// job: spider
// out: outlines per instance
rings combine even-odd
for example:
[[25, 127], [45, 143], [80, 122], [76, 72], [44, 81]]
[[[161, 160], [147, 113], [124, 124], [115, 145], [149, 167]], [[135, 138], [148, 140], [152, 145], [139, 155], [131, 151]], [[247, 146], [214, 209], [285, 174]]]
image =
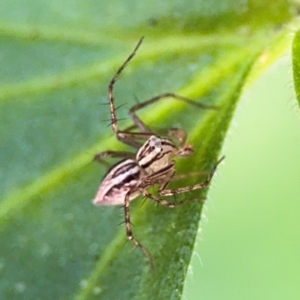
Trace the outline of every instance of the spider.
[[[109, 169], [102, 181], [93, 202], [96, 205], [123, 205], [124, 209], [126, 233], [128, 239], [132, 241], [144, 254], [149, 260], [151, 267], [153, 267], [153, 261], [151, 256], [147, 249], [134, 237], [131, 227], [129, 206], [130, 201], [141, 195], [161, 205], [172, 208], [186, 201], [182, 201], [170, 202], [160, 197], [165, 196], [171, 196], [207, 187], [211, 180], [219, 164], [224, 158], [219, 159], [203, 182], [194, 185], [181, 187], [174, 189], [167, 189], [168, 184], [172, 181], [176, 180], [176, 168], [174, 158], [190, 156], [193, 152], [193, 147], [186, 142], [187, 138], [187, 134], [183, 129], [173, 128], [169, 130], [166, 137], [161, 137], [152, 132], [142, 121], [137, 115], [136, 111], [165, 98], [171, 98], [202, 108], [216, 108], [212, 106], [207, 106], [184, 97], [171, 93], [167, 93], [161, 94], [146, 101], [135, 105], [130, 109], [129, 113], [134, 125], [124, 130], [119, 130], [116, 114], [116, 110], [114, 102], [114, 86], [122, 72], [135, 55], [144, 38], [141, 38], [133, 51], [117, 71], [108, 86], [108, 94], [111, 120], [111, 124], [114, 134], [118, 140], [136, 149], [136, 153], [121, 151], [106, 151], [96, 154], [94, 160], [101, 162], [103, 158], [108, 157], [124, 158]], [[147, 190], [154, 185], [158, 185], [158, 196], [152, 194]], [[140, 132], [132, 132], [132, 128], [138, 128]], [[178, 177], [188, 177], [182, 174]]]

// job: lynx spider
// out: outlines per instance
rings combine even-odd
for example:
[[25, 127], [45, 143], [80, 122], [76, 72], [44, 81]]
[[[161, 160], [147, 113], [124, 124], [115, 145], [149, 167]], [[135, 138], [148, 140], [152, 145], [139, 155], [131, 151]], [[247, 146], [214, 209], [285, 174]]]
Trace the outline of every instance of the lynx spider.
[[[207, 187], [211, 180], [218, 165], [223, 160], [224, 156], [216, 163], [206, 179], [202, 182], [194, 185], [182, 187], [174, 189], [166, 189], [169, 183], [180, 178], [188, 177], [189, 174], [181, 175], [176, 178], [175, 175], [176, 171], [174, 157], [181, 157], [190, 156], [193, 152], [192, 146], [186, 143], [187, 134], [183, 129], [173, 128], [169, 130], [166, 137], [161, 137], [153, 133], [142, 121], [136, 114], [136, 111], [145, 107], [164, 98], [172, 98], [202, 108], [213, 108], [172, 93], [165, 93], [152, 98], [144, 102], [136, 104], [130, 109], [129, 113], [134, 125], [124, 130], [119, 130], [116, 114], [113, 89], [116, 82], [125, 68], [135, 55], [144, 38], [141, 38], [133, 51], [117, 71], [109, 83], [108, 90], [109, 105], [111, 117], [111, 124], [114, 134], [118, 140], [136, 149], [136, 154], [130, 152], [118, 151], [106, 151], [96, 154], [94, 160], [101, 162], [106, 157], [124, 158], [109, 169], [102, 181], [93, 202], [96, 205], [123, 205], [124, 209], [126, 233], [127, 237], [141, 250], [148, 259], [153, 269], [153, 264], [152, 257], [148, 251], [133, 235], [131, 227], [129, 205], [130, 201], [141, 195], [161, 205], [171, 208], [181, 204], [186, 201], [169, 202], [148, 192], [148, 188], [154, 185], [159, 185], [158, 194], [161, 196], [171, 196]], [[138, 128], [141, 132], [132, 132], [133, 128]]]

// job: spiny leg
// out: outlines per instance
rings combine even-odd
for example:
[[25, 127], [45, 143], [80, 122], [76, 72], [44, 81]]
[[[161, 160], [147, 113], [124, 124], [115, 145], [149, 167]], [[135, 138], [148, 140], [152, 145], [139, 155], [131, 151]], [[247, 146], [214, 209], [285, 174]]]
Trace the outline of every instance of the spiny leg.
[[[154, 185], [155, 183], [159, 183], [159, 178], [163, 176], [165, 176], [165, 177], [161, 182], [160, 180], [160, 185], [159, 192], [165, 190], [165, 188], [171, 181], [176, 180], [175, 169], [175, 165], [174, 162], [171, 166], [170, 170], [167, 170], [165, 174], [159, 172], [157, 173], [152, 174], [148, 176], [142, 181], [141, 186], [139, 189], [140, 192], [144, 197], [154, 201], [158, 204], [169, 208], [173, 208], [176, 206], [178, 206], [190, 201], [190, 199], [186, 199], [181, 201], [171, 202], [164, 199], [158, 197], [152, 194], [147, 191], [147, 188]], [[174, 192], [174, 196], [176, 195]]]
[[182, 96], [177, 95], [173, 93], [165, 93], [152, 98], [144, 102], [139, 103], [131, 108], [129, 113], [134, 123], [134, 126], [138, 127], [143, 133], [148, 133], [148, 135], [141, 135], [141, 133], [132, 132], [125, 130], [119, 130], [116, 115], [116, 109], [114, 103], [114, 96], [113, 91], [114, 85], [122, 72], [135, 55], [143, 40], [143, 38], [141, 38], [136, 46], [133, 51], [117, 71], [115, 75], [110, 82], [108, 87], [109, 103], [111, 115], [111, 125], [115, 134], [120, 141], [133, 147], [138, 148], [142, 145], [135, 140], [140, 139], [147, 139], [152, 132], [141, 120], [136, 114], [136, 111], [149, 105], [164, 98], [173, 98], [193, 105], [202, 108], [209, 109], [214, 109], [217, 107], [207, 105], [194, 101]]
[[[167, 132], [166, 136], [175, 140], [176, 145], [183, 146], [185, 143], [187, 139], [187, 135], [186, 131], [181, 128], [170, 128], [172, 129], [168, 129]], [[145, 132], [139, 133], [134, 132], [134, 134], [141, 135], [143, 139], [152, 135], [157, 135], [157, 133], [149, 130], [149, 132]], [[138, 129], [137, 125], [135, 124], [133, 124], [129, 126], [123, 130], [128, 133], [133, 131], [134, 130]], [[164, 127], [163, 129], [166, 131], [166, 130]], [[135, 137], [138, 138], [138, 137], [139, 136]]]
[[111, 125], [115, 135], [120, 141], [133, 147], [138, 148], [140, 147], [140, 143], [135, 142], [135, 133], [123, 131], [119, 130], [117, 120], [116, 113], [116, 109], [114, 103], [114, 92], [113, 94], [114, 85], [121, 74], [122, 72], [135, 55], [143, 40], [143, 37], [142, 37], [132, 52], [121, 66], [117, 71], [114, 76], [111, 80], [108, 87], [109, 104], [111, 116]]
[[183, 187], [175, 189], [161, 189], [159, 190], [159, 194], [162, 196], [169, 196], [173, 195], [187, 192], [199, 189], [202, 189], [208, 186], [218, 166], [223, 160], [225, 158], [224, 156], [220, 158], [214, 166], [208, 177], [202, 182], [194, 185]]
[[145, 247], [134, 237], [131, 229], [130, 214], [129, 208], [130, 198], [130, 192], [126, 195], [125, 199], [124, 208], [125, 219], [126, 233], [128, 239], [133, 242], [133, 244], [139, 248], [147, 258], [150, 264], [151, 269], [154, 270], [154, 265], [152, 257]]
[[147, 106], [165, 98], [171, 98], [190, 104], [203, 109], [216, 109], [217, 107], [215, 106], [205, 105], [201, 103], [194, 101], [182, 96], [177, 95], [173, 93], [165, 93], [160, 95], [159, 95], [152, 98], [146, 101], [137, 104], [132, 107], [129, 112], [130, 116], [132, 119], [135, 125], [143, 132], [151, 132], [151, 131], [141, 120], [136, 114], [136, 110], [137, 111]]
[[[151, 186], [156, 183], [158, 183], [157, 179], [160, 177], [156, 178], [155, 178], [157, 174], [151, 174], [142, 184], [143, 188], [140, 188], [140, 193], [145, 197], [156, 202], [157, 204], [162, 205], [169, 208], [173, 208], [176, 206], [178, 206], [191, 201], [191, 199], [187, 199], [180, 201], [173, 201], [171, 202], [164, 199], [158, 197], [152, 194], [147, 191], [147, 187]], [[165, 189], [168, 185], [171, 182], [184, 178], [189, 177], [190, 174], [176, 175], [175, 168], [175, 164], [173, 163], [172, 167], [167, 173], [168, 177], [167, 175], [161, 183], [160, 181], [159, 194], [162, 195], [161, 191], [165, 191]], [[168, 196], [176, 196], [177, 192], [173, 194], [167, 195]], [[200, 200], [205, 200], [205, 198], [204, 198]], [[152, 184], [151, 182], [152, 179]]]

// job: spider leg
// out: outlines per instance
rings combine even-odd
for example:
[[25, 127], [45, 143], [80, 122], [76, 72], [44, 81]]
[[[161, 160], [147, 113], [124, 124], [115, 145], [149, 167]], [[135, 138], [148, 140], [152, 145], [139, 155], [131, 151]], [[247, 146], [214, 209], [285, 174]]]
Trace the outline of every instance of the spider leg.
[[165, 98], [171, 98], [190, 104], [203, 109], [216, 109], [216, 106], [205, 105], [201, 103], [194, 101], [182, 96], [177, 95], [173, 93], [164, 93], [150, 99], [135, 105], [130, 109], [129, 114], [133, 121], [136, 126], [143, 132], [151, 132], [151, 131], [141, 120], [137, 115], [136, 112], [137, 111], [145, 107]]
[[130, 216], [129, 203], [130, 205], [130, 196], [131, 192], [130, 192], [126, 194], [124, 206], [125, 223], [126, 229], [126, 234], [128, 239], [133, 242], [134, 245], [140, 249], [147, 258], [150, 264], [151, 269], [154, 270], [154, 265], [152, 257], [148, 251], [133, 235], [131, 227]]
[[160, 189], [159, 192], [161, 196], [170, 196], [175, 194], [179, 194], [195, 190], [200, 189], [202, 189], [208, 186], [218, 166], [223, 160], [225, 158], [224, 156], [220, 158], [214, 166], [210, 173], [207, 177], [203, 182], [197, 184], [184, 187], [182, 187], [174, 189]]
[[117, 80], [120, 76], [122, 72], [135, 55], [143, 40], [143, 37], [142, 37], [132, 52], [121, 66], [117, 71], [114, 76], [111, 80], [108, 86], [108, 93], [109, 103], [111, 118], [111, 124], [113, 131], [117, 138], [117, 139], [126, 144], [133, 147], [138, 148], [140, 147], [140, 143], [135, 142], [135, 133], [119, 130], [118, 125], [116, 114], [116, 108], [114, 102], [114, 86]]

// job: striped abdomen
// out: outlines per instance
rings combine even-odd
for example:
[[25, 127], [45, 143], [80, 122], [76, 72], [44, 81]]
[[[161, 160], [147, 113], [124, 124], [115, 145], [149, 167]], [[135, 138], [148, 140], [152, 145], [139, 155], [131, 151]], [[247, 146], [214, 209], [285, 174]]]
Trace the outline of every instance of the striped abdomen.
[[134, 198], [139, 194], [138, 190], [137, 192], [133, 191], [140, 181], [141, 173], [140, 169], [136, 161], [131, 159], [126, 159], [116, 164], [108, 171], [103, 180], [98, 190], [95, 198], [92, 202], [96, 205], [115, 205], [124, 204], [125, 196], [131, 190], [130, 199]]

